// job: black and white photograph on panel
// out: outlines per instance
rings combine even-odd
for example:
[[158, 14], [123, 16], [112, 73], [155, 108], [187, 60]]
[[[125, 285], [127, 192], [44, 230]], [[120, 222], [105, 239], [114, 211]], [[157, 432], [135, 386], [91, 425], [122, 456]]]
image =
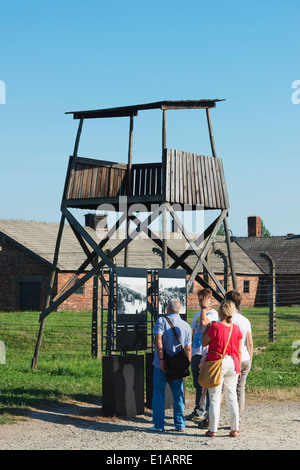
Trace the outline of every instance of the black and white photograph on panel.
[[187, 301], [186, 278], [186, 271], [182, 270], [162, 269], [158, 269], [158, 311], [159, 315], [163, 315], [167, 313], [167, 308], [169, 300], [174, 299], [180, 300], [182, 305], [179, 313], [185, 320], [187, 311]]
[[[132, 275], [128, 275], [128, 268], [125, 268], [126, 270], [117, 274], [117, 314], [128, 314], [132, 315], [138, 314], [142, 314], [147, 312], [147, 271], [137, 269], [138, 272], [133, 272]], [[137, 276], [141, 270], [142, 276]]]
[[131, 351], [143, 350], [147, 349], [147, 270], [138, 268], [126, 268], [116, 268], [116, 282], [117, 286], [116, 295], [117, 299], [116, 312], [116, 350], [124, 352]]

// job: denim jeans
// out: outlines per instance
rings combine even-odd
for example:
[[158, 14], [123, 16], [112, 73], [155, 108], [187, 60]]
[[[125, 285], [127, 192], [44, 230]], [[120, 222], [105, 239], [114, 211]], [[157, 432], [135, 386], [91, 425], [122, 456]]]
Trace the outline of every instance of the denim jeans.
[[[153, 396], [152, 400], [153, 420], [154, 425], [158, 428], [164, 428], [165, 420], [165, 389], [167, 382], [165, 373], [160, 369], [154, 366], [153, 379]], [[177, 379], [169, 382], [173, 397], [174, 403], [173, 402], [174, 418], [174, 424], [177, 429], [185, 429], [184, 404], [184, 394], [183, 379]]]
[[193, 383], [195, 390], [195, 411], [199, 413], [200, 413], [200, 409], [202, 411], [208, 411], [209, 407], [209, 396], [207, 392], [206, 396], [206, 399], [201, 409], [200, 406], [200, 400], [202, 395], [203, 389], [198, 382], [199, 370], [199, 365], [202, 358], [202, 356], [200, 355], [194, 355], [191, 360], [191, 368], [193, 379]]

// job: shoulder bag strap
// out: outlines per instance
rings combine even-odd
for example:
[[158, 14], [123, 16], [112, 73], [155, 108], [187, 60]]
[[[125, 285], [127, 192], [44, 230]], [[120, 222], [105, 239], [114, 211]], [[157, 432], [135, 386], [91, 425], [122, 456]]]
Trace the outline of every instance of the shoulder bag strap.
[[233, 328], [233, 324], [232, 324], [230, 332], [228, 338], [223, 354], [220, 353], [216, 351], [209, 351], [209, 353], [215, 353], [219, 355], [222, 360], [225, 355], [226, 350], [228, 346], [230, 339]]
[[175, 329], [173, 324], [170, 319], [169, 317], [168, 319], [168, 315], [163, 315], [163, 316], [167, 321], [172, 329], [175, 337], [180, 345], [184, 351], [185, 353], [185, 350], [181, 343], [180, 338], [179, 340], [178, 335]]
[[230, 339], [233, 328], [233, 324], [232, 323], [231, 328], [228, 338], [227, 343], [224, 350], [222, 357], [222, 359], [225, 355], [226, 350], [228, 346]]
[[176, 338], [179, 344], [182, 346], [181, 342], [180, 341], [176, 331], [172, 322], [170, 319], [167, 315], [163, 315], [164, 317], [171, 327]]
[[176, 338], [181, 348], [185, 355], [188, 360], [189, 362], [189, 360], [184, 347], [182, 345], [180, 341], [174, 326], [172, 322], [168, 317], [167, 315], [163, 315], [164, 317], [171, 327], [173, 331], [174, 335]]

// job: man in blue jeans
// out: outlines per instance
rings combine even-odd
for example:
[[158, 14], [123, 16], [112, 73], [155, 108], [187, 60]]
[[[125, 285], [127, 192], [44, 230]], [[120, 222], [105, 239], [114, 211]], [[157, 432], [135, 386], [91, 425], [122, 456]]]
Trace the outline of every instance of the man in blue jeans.
[[[151, 430], [159, 432], [164, 431], [165, 417], [165, 389], [167, 381], [165, 371], [165, 367], [163, 355], [164, 349], [172, 356], [179, 352], [180, 346], [176, 339], [171, 327], [164, 317], [160, 316], [157, 321], [154, 328], [155, 340], [155, 352], [153, 364], [154, 365], [153, 380], [153, 396], [152, 400], [153, 418], [154, 427], [152, 425]], [[167, 313], [176, 330], [180, 341], [185, 350], [190, 361], [191, 359], [191, 329], [187, 322], [181, 319], [179, 312], [181, 307], [181, 302], [175, 299], [168, 302]], [[183, 379], [177, 379], [169, 382], [173, 397], [174, 421], [176, 431], [183, 431], [185, 427], [184, 406], [184, 394]]]

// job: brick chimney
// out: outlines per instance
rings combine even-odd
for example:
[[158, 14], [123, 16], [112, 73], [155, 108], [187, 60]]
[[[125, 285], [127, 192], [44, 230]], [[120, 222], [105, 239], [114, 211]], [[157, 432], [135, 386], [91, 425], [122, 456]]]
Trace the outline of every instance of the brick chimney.
[[98, 223], [101, 222], [101, 225], [102, 229], [107, 230], [107, 214], [103, 213], [98, 215], [89, 213], [85, 215], [85, 225], [86, 227], [90, 227], [96, 230]]
[[261, 218], [258, 216], [249, 216], [248, 219], [248, 237], [261, 237]]

